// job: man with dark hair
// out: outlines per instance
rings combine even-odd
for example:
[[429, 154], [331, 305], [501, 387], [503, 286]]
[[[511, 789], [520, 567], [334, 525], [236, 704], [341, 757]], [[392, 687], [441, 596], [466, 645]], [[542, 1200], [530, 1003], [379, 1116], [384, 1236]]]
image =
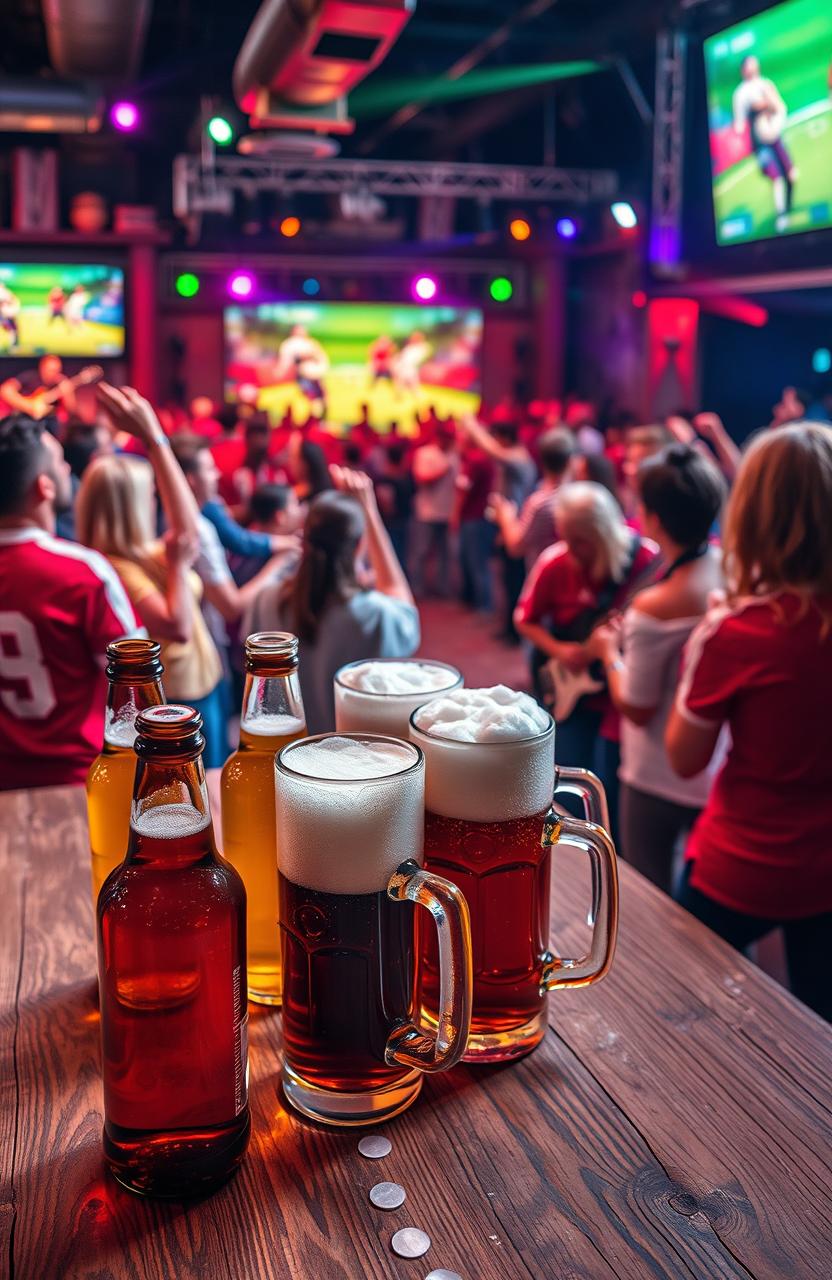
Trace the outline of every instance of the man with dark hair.
[[113, 566], [98, 553], [54, 537], [56, 513], [70, 501], [70, 477], [61, 446], [41, 421], [16, 413], [0, 422], [0, 789], [83, 783], [90, 764], [101, 749], [104, 731], [106, 645], [115, 639], [141, 633], [133, 610]]
[[511, 556], [523, 556], [527, 572], [532, 568], [539, 555], [556, 541], [555, 504], [558, 491], [563, 483], [570, 478], [576, 451], [575, 440], [571, 431], [564, 427], [556, 427], [545, 433], [540, 439], [538, 444], [542, 478], [534, 492], [526, 499], [519, 513], [514, 503], [501, 495], [493, 495], [491, 501], [492, 512], [499, 526], [504, 547]]

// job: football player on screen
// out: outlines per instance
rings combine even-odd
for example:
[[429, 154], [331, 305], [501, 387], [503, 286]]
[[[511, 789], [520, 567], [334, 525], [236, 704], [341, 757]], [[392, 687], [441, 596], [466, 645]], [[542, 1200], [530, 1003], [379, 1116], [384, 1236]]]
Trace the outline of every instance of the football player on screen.
[[794, 186], [798, 173], [783, 139], [788, 114], [786, 106], [778, 90], [772, 81], [762, 76], [759, 59], [752, 54], [745, 57], [740, 66], [740, 82], [732, 96], [734, 131], [741, 135], [748, 129], [752, 148], [763, 175], [771, 180], [778, 230], [786, 225], [793, 204]]

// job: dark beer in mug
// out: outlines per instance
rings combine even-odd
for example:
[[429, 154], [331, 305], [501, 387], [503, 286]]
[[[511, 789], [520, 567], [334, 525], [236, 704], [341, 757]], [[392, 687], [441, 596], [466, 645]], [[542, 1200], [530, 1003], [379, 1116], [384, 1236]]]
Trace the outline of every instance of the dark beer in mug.
[[[410, 1105], [421, 1088], [422, 1072], [450, 1067], [464, 1052], [470, 1016], [470, 961], [467, 908], [455, 888], [422, 871], [424, 772], [421, 752], [405, 742], [373, 735], [323, 735], [284, 747], [278, 758], [276, 781], [279, 864], [278, 887], [283, 969], [284, 1090], [290, 1103], [305, 1114], [331, 1124], [366, 1124], [386, 1119]], [[439, 960], [444, 985], [436, 1035], [414, 1024], [418, 937], [417, 902], [441, 913]]]
[[216, 854], [202, 763], [201, 716], [191, 708], [169, 704], [139, 714], [135, 749], [138, 760], [126, 860], [106, 879], [98, 900], [98, 944], [105, 1124], [103, 1151], [111, 1169], [123, 1186], [146, 1195], [177, 1197], [206, 1193], [225, 1180], [241, 1160], [248, 1143], [246, 962], [245, 957], [245, 889], [236, 871]]
[[[527, 696], [499, 686], [492, 690], [460, 690], [413, 713], [410, 739], [423, 750], [426, 760], [425, 864], [428, 869], [456, 884], [468, 901], [471, 917], [474, 976], [472, 1028], [465, 1060], [485, 1062], [516, 1058], [536, 1047], [546, 1032], [548, 991], [559, 985], [585, 985], [604, 975], [611, 961], [617, 915], [614, 851], [605, 832], [597, 826], [553, 813], [552, 806], [556, 783], [554, 721]], [[603, 892], [590, 955], [579, 961], [556, 959], [549, 948], [552, 847], [558, 840], [585, 848], [593, 860]], [[429, 1019], [437, 1009], [438, 967], [432, 937], [424, 936], [419, 998]]]

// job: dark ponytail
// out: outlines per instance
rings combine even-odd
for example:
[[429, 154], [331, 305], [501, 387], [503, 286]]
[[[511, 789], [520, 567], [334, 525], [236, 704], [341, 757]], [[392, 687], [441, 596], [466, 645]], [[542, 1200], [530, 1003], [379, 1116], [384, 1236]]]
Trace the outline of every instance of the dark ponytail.
[[365, 520], [361, 507], [353, 497], [336, 491], [328, 491], [315, 498], [310, 505], [305, 525], [302, 558], [297, 572], [286, 592], [292, 629], [303, 641], [314, 643], [322, 617], [330, 604], [347, 600], [359, 589], [355, 569], [355, 556], [365, 529]]

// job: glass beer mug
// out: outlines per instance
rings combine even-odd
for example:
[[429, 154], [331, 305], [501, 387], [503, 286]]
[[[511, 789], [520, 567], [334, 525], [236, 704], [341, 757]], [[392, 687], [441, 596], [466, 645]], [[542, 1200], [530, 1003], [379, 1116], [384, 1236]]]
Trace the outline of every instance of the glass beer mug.
[[336, 672], [334, 683], [336, 728], [339, 733], [358, 732], [385, 734], [404, 739], [408, 739], [410, 716], [416, 708], [461, 686], [463, 682], [462, 674], [451, 665], [428, 659], [413, 658], [408, 660], [390, 659], [363, 660], [345, 665]]
[[[470, 1024], [472, 977], [470, 928], [466, 901], [452, 883], [423, 870], [424, 760], [421, 751], [409, 743], [381, 736], [326, 734], [285, 746], [276, 759], [279, 915], [283, 966], [284, 1091], [291, 1104], [303, 1114], [332, 1125], [364, 1125], [385, 1120], [409, 1107], [420, 1091], [423, 1073], [449, 1069], [463, 1056]], [[415, 1024], [419, 928], [416, 905], [427, 909], [435, 921], [437, 938], [437, 1010], [433, 1029]]]
[[[556, 785], [581, 794], [592, 815], [607, 812], [601, 783], [585, 770], [562, 769], [556, 781], [554, 720], [526, 695], [498, 686], [489, 690], [458, 690], [445, 701], [416, 709], [411, 718], [411, 741], [423, 750], [426, 761], [425, 866], [456, 884], [466, 897], [471, 916], [474, 969], [472, 1026], [465, 1061], [492, 1062], [516, 1058], [534, 1049], [546, 1033], [546, 993], [561, 987], [590, 985], [605, 976], [612, 962], [617, 931], [618, 900], [616, 854], [609, 836], [601, 826], [565, 815], [553, 801]], [[593, 876], [593, 899], [589, 917], [593, 930], [589, 953], [580, 959], [557, 958], [549, 948], [551, 850], [556, 844], [572, 844], [589, 853]], [[423, 952], [421, 999], [427, 1018], [433, 1017], [438, 1006], [438, 965], [430, 937], [426, 937]]]

